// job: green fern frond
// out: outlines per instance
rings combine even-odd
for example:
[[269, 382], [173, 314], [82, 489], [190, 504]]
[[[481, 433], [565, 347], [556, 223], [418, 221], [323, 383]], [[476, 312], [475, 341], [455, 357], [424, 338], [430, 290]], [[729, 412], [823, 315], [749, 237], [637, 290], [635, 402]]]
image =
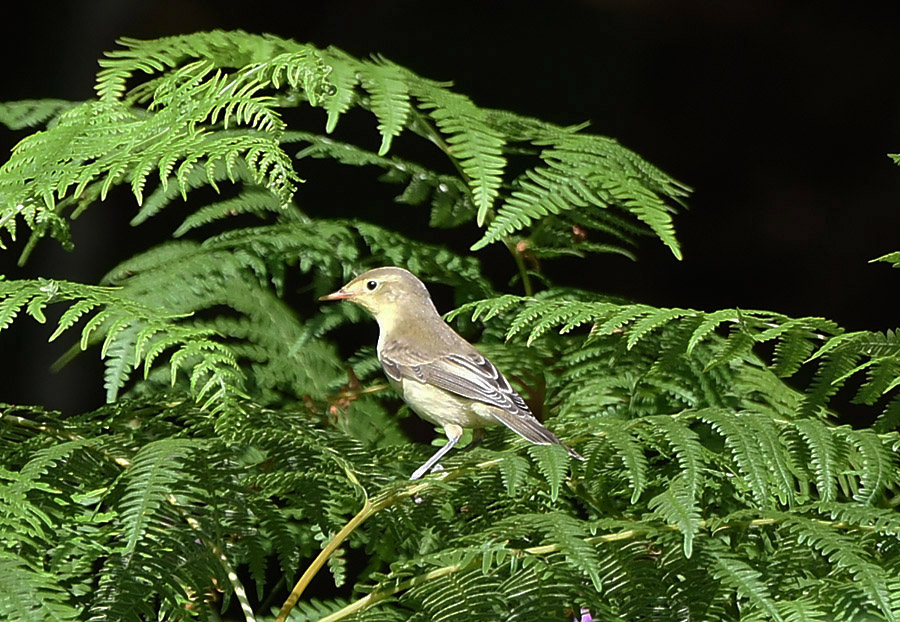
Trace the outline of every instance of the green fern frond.
[[194, 190], [225, 181], [248, 183], [252, 183], [252, 176], [245, 162], [242, 158], [230, 163], [219, 161], [215, 162], [212, 167], [196, 167], [187, 172], [178, 180], [171, 174], [150, 193], [142, 203], [138, 212], [131, 220], [131, 225], [136, 226], [142, 224], [168, 206], [177, 198], [185, 198]]
[[113, 326], [108, 332], [101, 355], [105, 360], [104, 384], [107, 402], [111, 403], [117, 399], [119, 389], [123, 387], [132, 370], [133, 360], [136, 354], [135, 343], [139, 327], [135, 325], [123, 325], [121, 326]]
[[477, 208], [476, 222], [479, 226], [483, 225], [494, 204], [500, 188], [503, 172], [507, 162], [502, 152], [505, 141], [504, 136], [485, 121], [483, 112], [464, 96], [436, 88], [423, 88], [424, 81], [412, 84], [412, 91], [420, 101], [419, 106], [434, 119], [439, 130], [447, 137], [448, 153], [460, 166], [472, 193], [474, 203]]
[[42, 126], [47, 124], [77, 104], [76, 102], [54, 99], [43, 99], [39, 100], [25, 100], [0, 103], [0, 123], [12, 130], [19, 130], [28, 127]]
[[785, 622], [825, 622], [829, 615], [824, 608], [810, 598], [799, 598], [792, 601], [779, 600], [776, 604], [779, 612]]
[[847, 430], [848, 440], [858, 455], [858, 467], [860, 478], [860, 488], [854, 495], [856, 500], [867, 505], [873, 503], [879, 496], [886, 486], [897, 483], [897, 478], [894, 461], [890, 451], [884, 445], [884, 440], [870, 430]]
[[599, 573], [600, 559], [594, 547], [586, 542], [587, 534], [582, 523], [569, 516], [562, 513], [533, 515], [534, 523], [544, 531], [549, 540], [561, 550], [570, 566], [580, 571], [589, 578], [595, 590], [601, 591], [602, 587]]
[[490, 620], [505, 606], [498, 594], [499, 578], [492, 576], [485, 576], [479, 570], [461, 574], [451, 574], [410, 591], [409, 598], [427, 619], [437, 622], [450, 622], [462, 620]]
[[175, 68], [187, 59], [205, 60], [217, 67], [239, 67], [269, 60], [279, 54], [298, 50], [297, 44], [271, 35], [261, 36], [249, 34], [241, 31], [217, 31], [213, 31], [149, 40], [123, 38], [118, 41], [122, 48], [108, 53], [100, 62], [102, 69], [97, 78], [96, 90], [99, 97], [106, 100], [123, 98], [127, 89], [127, 81], [140, 73], [151, 75]]
[[688, 189], [608, 138], [567, 132], [561, 132], [551, 137], [535, 137], [535, 144], [548, 146], [539, 155], [547, 166], [526, 171], [508, 200], [501, 206], [497, 216], [473, 251], [527, 226], [534, 220], [548, 215], [577, 210], [588, 214], [616, 206], [640, 220], [680, 258], [680, 248], [674, 236], [671, 214], [674, 210], [665, 200], [678, 200], [687, 194]]
[[700, 528], [701, 518], [694, 494], [690, 487], [681, 477], [671, 482], [666, 490], [649, 500], [648, 508], [658, 515], [665, 523], [677, 526], [683, 537], [683, 547], [684, 555], [689, 558], [692, 556], [694, 539]]
[[80, 619], [80, 611], [66, 602], [72, 597], [55, 581], [52, 574], [32, 567], [23, 559], [9, 551], [0, 551], [0, 616], [8, 620], [25, 620], [37, 622], [61, 622]]
[[260, 218], [270, 214], [281, 216], [286, 215], [286, 209], [277, 196], [267, 190], [251, 187], [241, 192], [238, 196], [205, 206], [188, 216], [173, 233], [173, 237], [180, 237], [192, 230], [224, 219], [247, 214], [251, 214]]
[[[45, 541], [49, 539], [46, 530], [53, 525], [52, 519], [41, 508], [30, 501], [28, 495], [32, 490], [44, 488], [37, 480], [37, 474], [24, 472], [18, 473], [5, 469], [0, 469], [0, 499], [3, 503], [3, 510], [0, 514], [0, 534], [11, 545], [34, 540]], [[32, 465], [34, 461], [30, 461], [26, 466]]]
[[516, 184], [516, 188], [499, 208], [497, 217], [493, 219], [483, 237], [471, 249], [479, 250], [509, 234], [526, 228], [533, 222], [551, 214], [560, 214], [564, 212], [593, 205], [601, 209], [608, 206], [586, 186], [582, 178], [569, 171], [558, 172], [549, 167], [537, 167], [525, 172]]
[[[701, 471], [706, 461], [706, 453], [696, 432], [689, 427], [691, 421], [682, 419], [677, 420], [667, 416], [646, 417], [643, 421], [651, 426], [650, 434], [659, 434], [671, 448], [677, 459], [681, 472], [682, 479], [681, 483], [692, 497], [696, 494], [701, 484]], [[643, 428], [635, 428], [642, 432]]]
[[[205, 169], [208, 182], [218, 162], [229, 164], [243, 157], [255, 182], [268, 187], [286, 203], [299, 179], [275, 138], [262, 133], [237, 130], [227, 134], [207, 135], [195, 125], [206, 116], [201, 112], [194, 121], [178, 118], [177, 109], [163, 108], [157, 113], [144, 115], [116, 103], [90, 102], [71, 109], [60, 117], [57, 124], [45, 132], [27, 137], [17, 147], [12, 157], [0, 170], [0, 197], [5, 212], [18, 206], [41, 206], [48, 211], [54, 211], [58, 201], [78, 196], [93, 183], [101, 184], [99, 196], [102, 200], [113, 185], [128, 181], [140, 204], [149, 173], [155, 168], [159, 169], [161, 181], [165, 182], [173, 172], [183, 195], [187, 193], [187, 175], [198, 165]], [[96, 131], [97, 124], [105, 121], [110, 125], [122, 124], [123, 128], [107, 135]], [[80, 149], [78, 154], [47, 156], [66, 153], [72, 144]]]
[[[71, 300], [73, 304], [60, 318], [59, 326], [50, 337], [54, 340], [64, 331], [74, 326], [85, 314], [96, 311], [82, 329], [81, 346], [84, 350], [91, 341], [93, 333], [103, 327], [101, 356], [107, 363], [105, 385], [110, 401], [114, 400], [131, 371], [146, 359], [148, 368], [162, 350], [153, 348], [153, 341], [166, 337], [165, 345], [179, 348], [172, 355], [173, 361], [180, 361], [189, 354], [196, 357], [190, 364], [192, 376], [208, 378], [208, 382], [216, 384], [219, 390], [211, 401], [208, 387], [195, 383], [195, 397], [209, 401], [210, 405], [235, 399], [243, 394], [241, 387], [243, 378], [226, 346], [212, 341], [213, 334], [208, 330], [176, 326], [178, 315], [141, 302], [137, 299], [121, 295], [113, 289], [59, 281], [0, 281], [0, 319], [7, 317], [6, 325], [25, 304], [38, 321], [43, 321], [42, 309], [50, 304]], [[142, 349], [135, 348], [139, 341]]]
[[570, 457], [563, 447], [555, 445], [532, 445], [528, 447], [528, 453], [535, 460], [538, 469], [546, 479], [550, 487], [550, 501], [557, 501], [561, 485], [568, 471]]
[[371, 110], [379, 120], [378, 129], [382, 136], [382, 142], [378, 152], [378, 156], [383, 156], [389, 151], [392, 139], [396, 136], [405, 128], [411, 109], [408, 86], [401, 73], [391, 63], [383, 62], [379, 64], [363, 64], [360, 75], [363, 88], [369, 93]]
[[121, 552], [123, 564], [127, 567], [141, 540], [150, 536], [149, 532], [157, 518], [155, 514], [166, 501], [166, 496], [174, 491], [168, 486], [180, 477], [177, 463], [189, 452], [202, 450], [202, 445], [185, 439], [166, 439], [148, 444], [137, 453], [129, 469], [123, 477], [122, 484], [124, 491], [120, 506], [122, 510], [121, 518], [126, 529], [122, 534], [122, 547]]
[[525, 481], [529, 466], [528, 462], [522, 457], [515, 455], [511, 455], [503, 460], [500, 465], [500, 474], [508, 495], [515, 498]]
[[326, 133], [331, 134], [334, 130], [341, 115], [347, 111], [355, 102], [357, 96], [354, 88], [359, 82], [359, 62], [347, 54], [333, 47], [329, 47], [327, 51], [333, 59], [330, 65], [329, 79], [336, 89], [334, 95], [326, 99], [323, 106], [327, 113]]
[[[874, 259], [870, 260], [870, 263], [877, 262], [882, 262], [891, 263], [894, 268], [900, 267], [900, 251], [896, 251], [884, 255]], [[894, 155], [895, 161], [900, 156]]]
[[809, 358], [815, 348], [814, 343], [800, 331], [791, 331], [776, 343], [773, 356], [773, 371], [780, 377], [788, 377], [794, 375]]
[[900, 428], [900, 395], [894, 395], [879, 415], [873, 425], [873, 429], [877, 432], [882, 433]]
[[[711, 424], [713, 429], [722, 434], [725, 444], [730, 450], [738, 469], [749, 488], [757, 504], [763, 507], [770, 501], [770, 470], [774, 454], [783, 457], [787, 452], [785, 446], [780, 444], [777, 434], [771, 441], [780, 445], [773, 447], [762, 443], [760, 437], [760, 429], [766, 427], [768, 423], [765, 419], [748, 422], [748, 417], [735, 413], [717, 412], [707, 409], [697, 415]], [[794, 488], [789, 469], [786, 464], [778, 464], [777, 472], [780, 477], [781, 491], [782, 495], [790, 495]]]
[[800, 543], [807, 543], [827, 559], [832, 565], [835, 573], [846, 572], [853, 578], [852, 588], [863, 593], [868, 601], [888, 620], [897, 620], [900, 616], [900, 612], [893, 606], [888, 577], [883, 568], [859, 552], [859, 547], [854, 546], [851, 539], [815, 522], [798, 517], [787, 520], [787, 527]]
[[836, 480], [838, 472], [837, 462], [838, 458], [832, 430], [814, 420], [800, 420], [794, 424], [797, 430], [807, 445], [816, 480], [819, 497], [825, 502], [834, 501], [837, 495], [837, 485]]
[[731, 588], [741, 597], [760, 609], [771, 619], [781, 622], [783, 619], [767, 585], [761, 580], [762, 574], [737, 556], [718, 549], [715, 555], [715, 568], [713, 572], [714, 578]]
[[648, 473], [649, 465], [643, 449], [635, 437], [626, 430], [622, 429], [618, 424], [604, 426], [604, 432], [612, 445], [616, 448], [617, 454], [622, 460], [627, 472], [632, 490], [631, 503], [637, 503], [648, 483]]

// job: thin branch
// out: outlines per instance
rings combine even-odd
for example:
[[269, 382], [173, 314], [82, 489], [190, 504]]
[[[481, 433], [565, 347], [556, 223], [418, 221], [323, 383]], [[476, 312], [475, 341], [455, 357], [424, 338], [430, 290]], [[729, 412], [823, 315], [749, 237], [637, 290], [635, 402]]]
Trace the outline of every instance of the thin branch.
[[472, 470], [494, 467], [503, 459], [494, 459], [477, 464], [473, 467], [464, 467], [448, 471], [441, 471], [415, 483], [407, 483], [399, 490], [386, 490], [371, 500], [367, 497], [361, 510], [336, 534], [332, 538], [307, 568], [294, 587], [275, 618], [275, 622], [285, 622], [291, 611], [296, 604], [308, 585], [331, 556], [362, 523], [375, 514], [388, 507], [407, 498], [416, 496], [440, 481], [450, 481]]
[[523, 257], [516, 246], [511, 241], [504, 239], [504, 243], [514, 259], [522, 282], [525, 296], [532, 297], [534, 292], [532, 282]]
[[[318, 622], [336, 622], [394, 595], [431, 580], [478, 567], [483, 561], [476, 557], [465, 564], [457, 564], [441, 567], [381, 590], [375, 591], [335, 612], [318, 620]], [[659, 527], [625, 529], [618, 532], [585, 538], [584, 542], [590, 545], [597, 545], [628, 540], [661, 530]], [[786, 516], [782, 518], [763, 518], [730, 522], [717, 527], [715, 531], [732, 528], [743, 529], [777, 524], [790, 517]], [[560, 552], [563, 548], [558, 544], [551, 544], [519, 549], [509, 549], [513, 556], [530, 555], [540, 556]], [[866, 529], [866, 526], [855, 526], [847, 523], [818, 520], [818, 523], [838, 529], [855, 528]], [[667, 525], [661, 529], [675, 531], [679, 530], [676, 525]], [[707, 521], [701, 521], [700, 528], [706, 527]]]
[[216, 545], [211, 547], [225, 570], [230, 583], [231, 583], [233, 591], [240, 605], [245, 618], [246, 622], [256, 622], [255, 615], [251, 606], [245, 589], [239, 577], [228, 560], [223, 550]]

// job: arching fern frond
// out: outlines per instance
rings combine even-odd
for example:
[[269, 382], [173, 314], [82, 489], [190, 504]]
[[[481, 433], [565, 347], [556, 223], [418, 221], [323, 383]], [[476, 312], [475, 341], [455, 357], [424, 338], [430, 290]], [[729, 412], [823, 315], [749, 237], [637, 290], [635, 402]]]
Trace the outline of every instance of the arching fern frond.
[[[210, 407], [217, 410], [243, 395], [243, 375], [238, 368], [233, 354], [225, 344], [215, 340], [215, 334], [212, 330], [176, 325], [178, 316], [154, 306], [144, 304], [113, 289], [59, 281], [38, 280], [34, 281], [0, 281], [0, 329], [5, 328], [20, 311], [24, 310], [41, 324], [46, 321], [44, 310], [48, 305], [65, 301], [73, 303], [60, 317], [57, 328], [49, 338], [55, 339], [83, 319], [89, 318], [81, 330], [81, 348], [86, 348], [96, 331], [103, 343], [100, 356], [107, 361], [106, 385], [108, 400], [114, 401], [132, 370], [145, 363], [145, 375], [162, 350], [170, 350], [172, 359], [177, 362], [190, 358], [189, 366], [195, 395], [198, 400], [207, 400]], [[209, 393], [215, 385], [217, 391]]]
[[[98, 346], [109, 404], [92, 412], [62, 414], [0, 404], [0, 616], [55, 620], [260, 619], [324, 549], [336, 592], [300, 601], [293, 618], [331, 620], [751, 620], [898, 619], [900, 613], [900, 522], [897, 518], [900, 342], [895, 331], [845, 333], [834, 322], [757, 310], [654, 307], [552, 283], [541, 261], [611, 251], [631, 256], [639, 236], [654, 236], [680, 257], [672, 219], [689, 189], [613, 140], [501, 110], [484, 109], [464, 95], [376, 56], [369, 60], [276, 37], [217, 31], [148, 41], [127, 40], [101, 62], [96, 101], [0, 104], [0, 123], [49, 126], [25, 139], [0, 170], [0, 241], [27, 229], [24, 258], [44, 234], [69, 245], [69, 221], [123, 185], [136, 200], [135, 227], [161, 214], [179, 239], [143, 249], [110, 271], [99, 288], [60, 280], [0, 280], [0, 335], [25, 314], [45, 323], [51, 304], [64, 306], [51, 339], [77, 327], [81, 346]], [[502, 427], [487, 432], [482, 445], [444, 457], [442, 468], [413, 483], [406, 479], [434, 450], [410, 438], [409, 413], [385, 380], [372, 342], [335, 343], [339, 330], [368, 316], [352, 305], [317, 306], [313, 300], [370, 267], [397, 264], [455, 292], [457, 328], [491, 359], [549, 429], [587, 458], [576, 462], [559, 446], [534, 446]], [[338, 220], [339, 183], [294, 199], [301, 169], [316, 173], [329, 163], [373, 169], [399, 188], [398, 203], [430, 209], [430, 227], [485, 227], [438, 237], [448, 246], [411, 239], [390, 222], [401, 210], [365, 206]], [[453, 248], [502, 242], [515, 259], [528, 297], [500, 294], [478, 259]], [[832, 424], [833, 397], [843, 386], [862, 408], [886, 404], [872, 429]], [[351, 114], [373, 128], [355, 145], [355, 124], [337, 140], [322, 136]], [[802, 391], [782, 379], [808, 372], [813, 382]], [[320, 119], [289, 108], [322, 107]]]
[[802, 339], [807, 345], [789, 355], [782, 348], [775, 368], [785, 373], [798, 367], [796, 352], [810, 350], [829, 336], [841, 334], [841, 330], [835, 323], [819, 318], [792, 319], [780, 314], [765, 311], [723, 310], [710, 313], [687, 309], [662, 309], [640, 304], [625, 305], [608, 302], [589, 302], [554, 299], [551, 291], [537, 299], [504, 297], [500, 299], [473, 302], [462, 306], [448, 315], [448, 319], [470, 313], [475, 318], [485, 313], [496, 314], [500, 308], [513, 310], [506, 336], [508, 340], [527, 333], [527, 343], [531, 343], [553, 330], [565, 334], [586, 323], [591, 326], [591, 340], [603, 335], [624, 334], [627, 349], [634, 348], [652, 333], [670, 325], [689, 322], [693, 332], [685, 336], [682, 353], [689, 355], [702, 343], [721, 339], [715, 331], [725, 323], [731, 326], [730, 333], [707, 368], [726, 364], [749, 355], [754, 345], [774, 340], [777, 344], [789, 338], [793, 344]]
[[484, 121], [484, 113], [464, 96], [432, 88], [422, 89], [420, 85], [415, 93], [421, 101], [420, 105], [435, 121], [437, 126], [444, 135], [449, 146], [449, 154], [459, 162], [472, 193], [474, 203], [478, 210], [476, 220], [479, 227], [484, 223], [498, 193], [506, 160], [501, 154], [505, 141], [503, 135]]
[[[215, 31], [146, 40], [123, 38], [117, 41], [123, 48], [106, 53], [106, 58], [99, 61], [102, 69], [97, 78], [96, 91], [102, 100], [122, 99], [128, 92], [127, 82], [137, 74], [151, 75], [175, 68], [189, 60], [202, 60], [218, 68], [240, 68], [246, 66], [254, 67], [259, 63], [269, 63], [259, 69], [267, 68], [271, 75], [263, 77], [277, 80], [284, 74], [288, 79], [297, 74], [295, 58], [287, 62], [279, 55], [307, 51], [308, 47], [270, 35], [259, 36], [240, 31]], [[328, 90], [327, 83], [320, 79], [326, 70], [322, 65], [322, 71], [316, 72], [320, 75], [319, 88]], [[310, 62], [308, 58], [302, 57], [300, 62]]]
[[[369, 154], [367, 163], [382, 166], [408, 186], [399, 201], [418, 204], [431, 195], [433, 225], [455, 227], [474, 217], [479, 226], [491, 223], [478, 248], [536, 224], [530, 244], [537, 257], [563, 252], [630, 252], [617, 245], [583, 238], [584, 231], [595, 230], [627, 244], [633, 234], [652, 233], [680, 254], [671, 229], [671, 202], [685, 195], [688, 189], [610, 139], [580, 133], [584, 126], [565, 128], [506, 112], [480, 108], [465, 96], [382, 59], [363, 62], [335, 49], [324, 50], [276, 37], [217, 31], [146, 41], [122, 39], [122, 48], [109, 53], [97, 78], [98, 101], [71, 105], [47, 131], [27, 137], [0, 171], [0, 226], [14, 237], [14, 218], [20, 214], [37, 238], [49, 234], [68, 244], [68, 228], [62, 212], [104, 199], [115, 186], [128, 184], [139, 205], [147, 194], [158, 197], [134, 219], [138, 224], [171, 200], [170, 183], [184, 197], [192, 188], [242, 178], [269, 191], [286, 206], [300, 178], [283, 149], [284, 122], [279, 109], [307, 103], [327, 110], [326, 132], [332, 131], [340, 115], [355, 105], [374, 113], [382, 141], [377, 155]], [[436, 144], [457, 169], [458, 175], [439, 174], [423, 167], [383, 160], [395, 137], [408, 130]], [[508, 162], [507, 149], [528, 153], [540, 148], [537, 159], [528, 165], [517, 183], [504, 180]], [[309, 135], [317, 155], [355, 164], [347, 154], [358, 147], [346, 146], [342, 155], [319, 136]], [[567, 249], [563, 239], [579, 231], [579, 250]], [[64, 153], [68, 156], [47, 160], [47, 154]]]
[[13, 130], [19, 130], [28, 127], [43, 126], [53, 121], [61, 114], [79, 103], [65, 100], [51, 99], [41, 99], [39, 100], [24, 100], [0, 103], [0, 123]]
[[66, 602], [72, 597], [56, 582], [54, 575], [41, 569], [34, 569], [25, 559], [5, 550], [0, 552], [0, 615], [9, 620], [26, 620], [38, 622], [62, 622], [79, 619], [79, 611]]
[[594, 212], [615, 206], [637, 217], [680, 258], [680, 248], [675, 238], [671, 218], [672, 208], [665, 200], [679, 200], [687, 195], [688, 189], [612, 140], [602, 137], [570, 133], [561, 133], [551, 139], [535, 140], [538, 145], [548, 145], [539, 156], [547, 164], [525, 172], [507, 201], [499, 209], [497, 218], [492, 221], [484, 236], [472, 249], [477, 249], [528, 226], [531, 222], [547, 215], [577, 210], [574, 222], [585, 221], [602, 216]]

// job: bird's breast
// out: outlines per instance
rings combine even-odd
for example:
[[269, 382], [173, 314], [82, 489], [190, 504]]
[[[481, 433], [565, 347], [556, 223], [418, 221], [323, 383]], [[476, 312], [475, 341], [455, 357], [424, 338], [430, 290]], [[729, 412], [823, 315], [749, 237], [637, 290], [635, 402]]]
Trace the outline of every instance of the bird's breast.
[[483, 409], [475, 408], [479, 403], [436, 387], [408, 378], [402, 378], [399, 382], [389, 379], [392, 385], [406, 403], [422, 418], [437, 425], [455, 424], [465, 428], [481, 428], [495, 425], [499, 422]]

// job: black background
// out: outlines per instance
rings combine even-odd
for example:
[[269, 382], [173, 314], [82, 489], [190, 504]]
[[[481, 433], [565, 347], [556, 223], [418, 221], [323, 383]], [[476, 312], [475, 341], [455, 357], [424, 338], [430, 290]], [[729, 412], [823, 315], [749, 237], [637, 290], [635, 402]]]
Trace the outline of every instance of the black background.
[[[378, 52], [428, 78], [451, 81], [479, 105], [509, 109], [562, 124], [591, 121], [593, 132], [612, 136], [695, 189], [687, 211], [675, 223], [685, 257], [680, 263], [657, 241], [642, 244], [637, 262], [609, 255], [547, 268], [558, 279], [661, 306], [765, 308], [796, 316], [821, 315], [852, 329], [882, 330], [897, 326], [894, 302], [898, 274], [885, 264], [868, 265], [868, 260], [900, 248], [897, 205], [900, 200], [900, 171], [885, 154], [900, 151], [900, 48], [896, 15], [864, 4], [684, 1], [478, 2], [435, 3], [408, 1], [293, 3], [179, 0], [159, 2], [96, 1], [26, 4], [0, 20], [3, 66], [0, 100], [47, 97], [83, 99], [91, 96], [97, 58], [121, 36], [148, 38], [218, 28], [268, 32], [321, 46], [333, 44], [359, 57]], [[24, 319], [0, 335], [0, 401], [43, 404], [74, 413], [100, 404], [102, 372], [95, 351], [55, 376], [47, 368], [67, 344], [43, 345], [53, 328]], [[127, 230], [134, 208], [124, 195], [90, 211], [74, 226], [76, 252], [65, 253], [46, 241], [24, 269], [15, 268], [15, 252], [0, 253], [0, 270], [10, 278], [40, 276], [95, 282], [118, 261], [149, 246], [153, 228]], [[301, 204], [328, 200], [343, 212], [373, 213], [399, 209], [385, 192], [373, 194], [370, 185], [314, 178], [298, 194]], [[508, 256], [482, 253], [496, 275], [511, 273]], [[0, 132], [2, 154], [24, 134]], [[461, 249], [459, 233], [450, 233], [446, 241]], [[461, 232], [470, 244], [476, 233]]]

